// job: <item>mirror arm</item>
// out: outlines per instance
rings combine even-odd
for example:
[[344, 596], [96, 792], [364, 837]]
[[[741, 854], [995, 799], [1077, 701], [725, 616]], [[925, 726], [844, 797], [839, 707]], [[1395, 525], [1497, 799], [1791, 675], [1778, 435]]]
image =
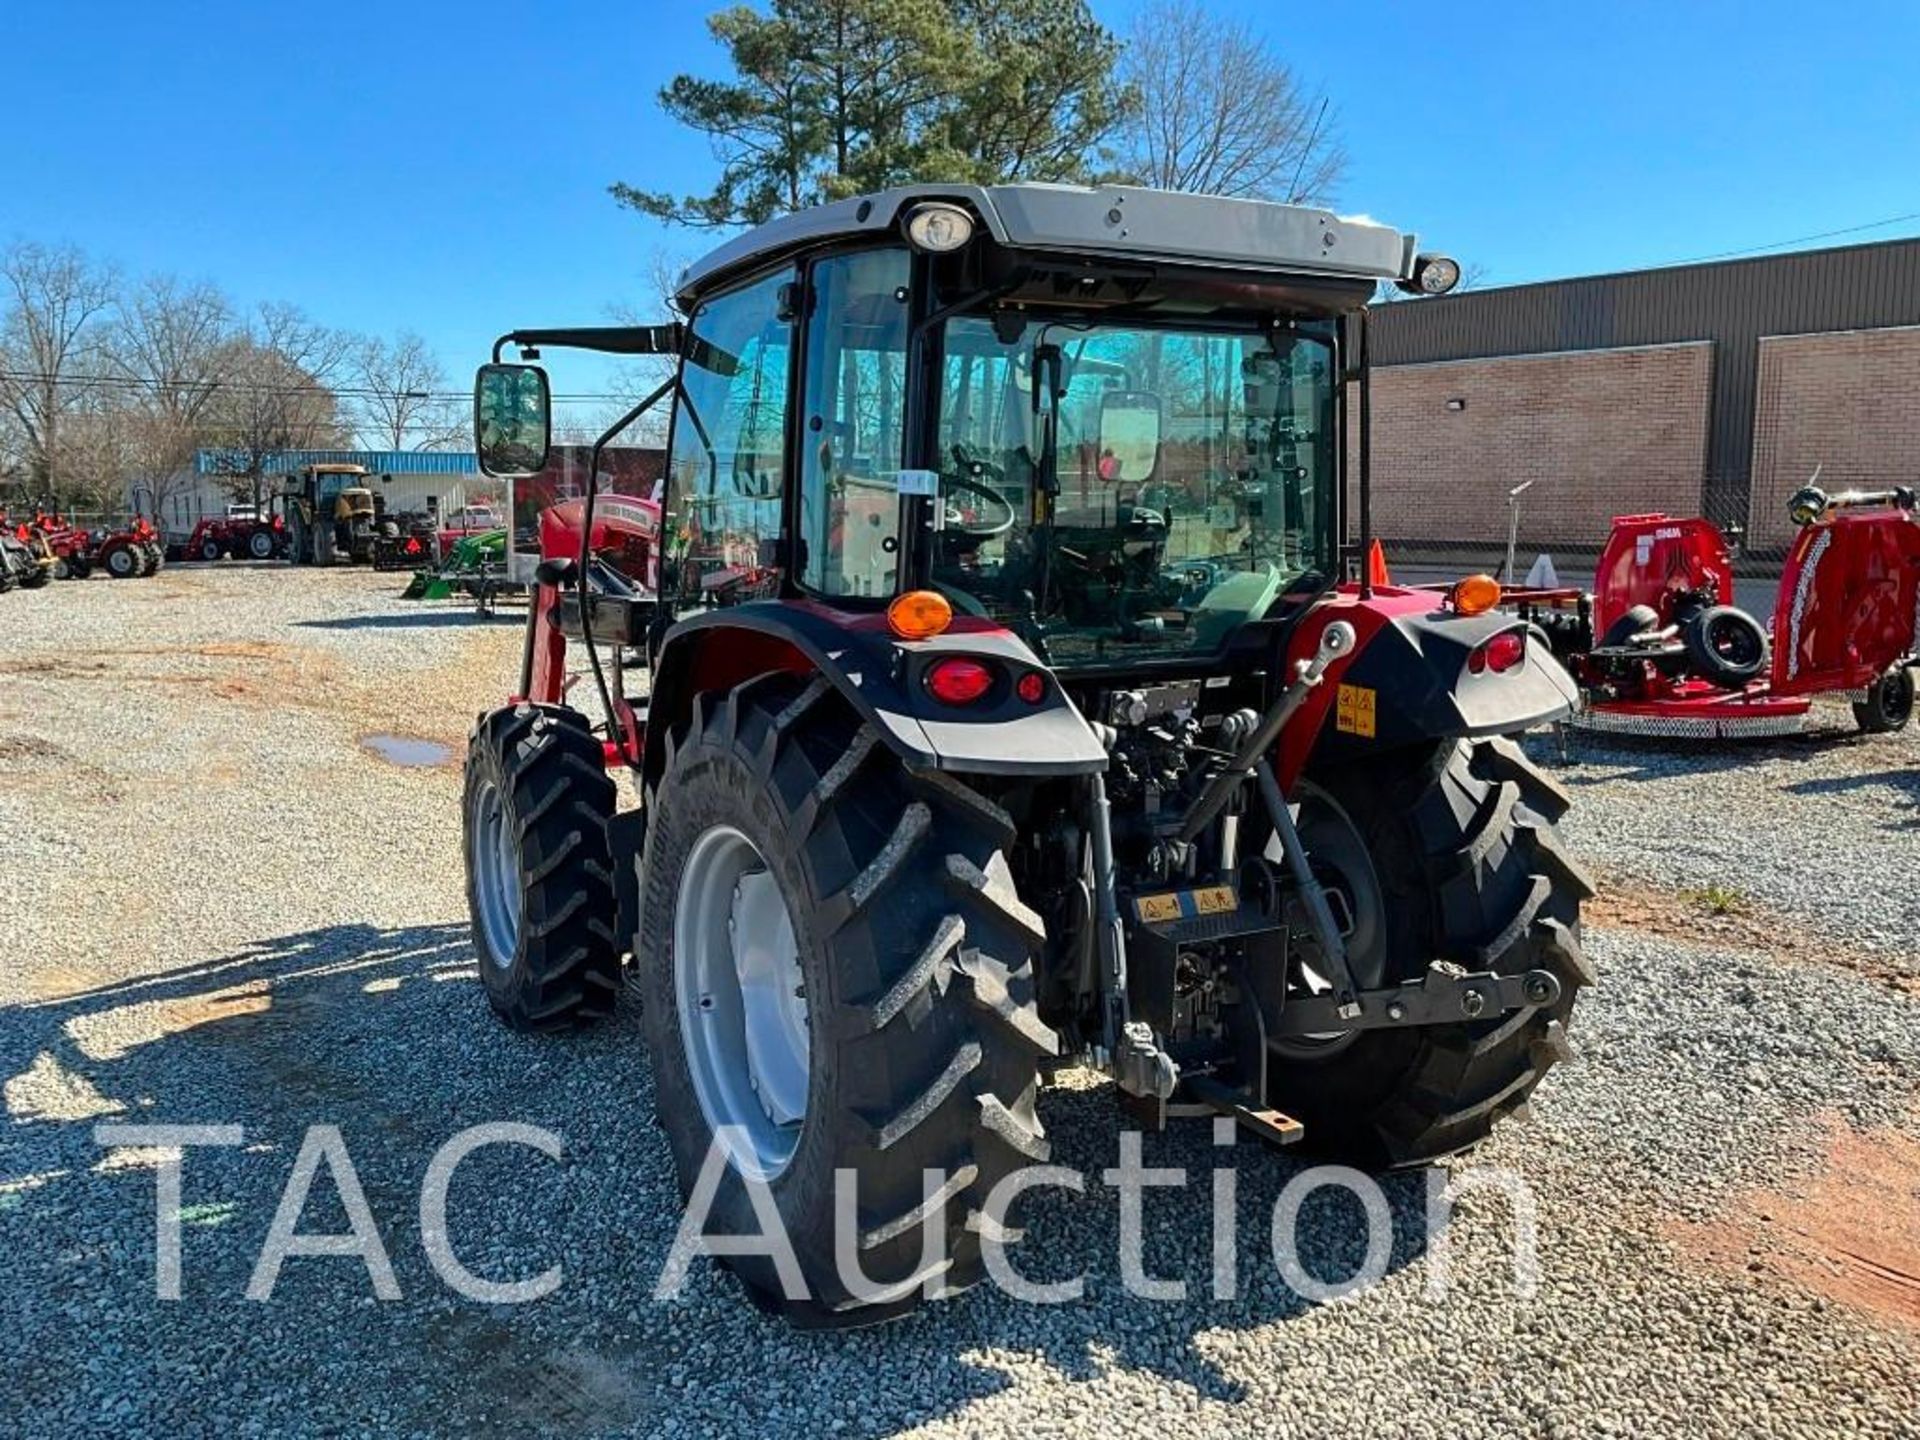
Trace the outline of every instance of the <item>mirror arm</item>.
[[683, 346], [684, 326], [680, 320], [652, 326], [584, 327], [516, 330], [499, 337], [494, 343], [492, 357], [494, 363], [500, 363], [503, 350], [508, 346], [535, 347], [546, 345], [615, 354], [638, 355], [679, 354]]

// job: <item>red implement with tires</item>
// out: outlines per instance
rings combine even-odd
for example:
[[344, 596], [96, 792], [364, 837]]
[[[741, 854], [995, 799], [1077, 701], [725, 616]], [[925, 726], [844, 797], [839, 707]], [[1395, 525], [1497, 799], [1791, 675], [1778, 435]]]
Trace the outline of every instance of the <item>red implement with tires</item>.
[[1599, 561], [1593, 591], [1510, 589], [1506, 601], [1543, 629], [1581, 684], [1586, 704], [1574, 723], [1585, 729], [1679, 738], [1734, 738], [1795, 733], [1804, 727], [1814, 695], [1846, 694], [1863, 731], [1883, 732], [1903, 729], [1912, 713], [1920, 596], [1920, 525], [1914, 518], [1914, 493], [1905, 489], [1827, 495], [1811, 485], [1795, 495], [1790, 507], [1800, 529], [1788, 551], [1769, 625], [1733, 606], [1732, 552], [1720, 531], [1706, 520], [1653, 514], [1617, 517]]

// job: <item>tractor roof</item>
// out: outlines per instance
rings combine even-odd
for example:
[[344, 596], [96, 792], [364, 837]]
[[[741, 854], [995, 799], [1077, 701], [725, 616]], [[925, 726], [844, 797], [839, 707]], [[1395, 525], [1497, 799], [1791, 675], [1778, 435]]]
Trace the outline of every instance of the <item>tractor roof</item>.
[[956, 203], [971, 209], [994, 241], [1011, 248], [1120, 260], [1163, 260], [1277, 273], [1309, 273], [1356, 279], [1396, 281], [1413, 275], [1416, 238], [1363, 218], [1339, 218], [1327, 210], [1271, 202], [1116, 186], [1089, 187], [1035, 183], [984, 186], [932, 184], [904, 186], [806, 209], [769, 221], [725, 243], [691, 265], [681, 276], [677, 298], [686, 306], [728, 275], [818, 245], [852, 237], [894, 233], [902, 212], [928, 200]]

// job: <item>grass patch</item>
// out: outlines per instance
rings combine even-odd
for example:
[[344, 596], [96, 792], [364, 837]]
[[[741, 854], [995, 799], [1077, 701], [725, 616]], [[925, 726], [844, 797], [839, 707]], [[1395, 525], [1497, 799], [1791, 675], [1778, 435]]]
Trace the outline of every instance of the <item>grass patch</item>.
[[1683, 899], [1716, 917], [1741, 914], [1748, 908], [1747, 896], [1735, 889], [1714, 882], [1702, 888], [1682, 889], [1680, 893]]

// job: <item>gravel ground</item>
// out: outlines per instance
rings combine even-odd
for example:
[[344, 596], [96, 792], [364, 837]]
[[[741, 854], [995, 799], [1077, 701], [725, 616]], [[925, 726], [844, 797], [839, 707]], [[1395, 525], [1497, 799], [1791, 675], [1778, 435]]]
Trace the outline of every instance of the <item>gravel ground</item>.
[[[1080, 1076], [1045, 1098], [1056, 1161], [1093, 1177], [1084, 1195], [1041, 1190], [1018, 1262], [1038, 1277], [1087, 1276], [1083, 1300], [1040, 1309], [983, 1290], [878, 1331], [802, 1336], [762, 1317], [705, 1261], [677, 1301], [651, 1298], [678, 1206], [632, 1015], [582, 1036], [531, 1040], [499, 1031], [478, 996], [460, 889], [456, 767], [401, 768], [361, 745], [371, 731], [461, 746], [467, 721], [511, 676], [517, 627], [395, 601], [392, 576], [270, 573], [226, 566], [0, 598], [0, 871], [18, 917], [0, 980], [0, 1349], [7, 1434], [1279, 1435], [1920, 1434], [1920, 1111], [1920, 1010], [1885, 984], [1838, 968], [1612, 927], [1591, 936], [1604, 984], [1584, 1001], [1574, 1030], [1582, 1062], [1555, 1073], [1522, 1123], [1452, 1170], [1458, 1184], [1500, 1166], [1535, 1197], [1541, 1274], [1537, 1294], [1514, 1294], [1507, 1201], [1470, 1189], [1445, 1228], [1428, 1229], [1426, 1175], [1388, 1180], [1395, 1239], [1384, 1280], [1347, 1300], [1311, 1305], [1282, 1286], [1266, 1243], [1267, 1215], [1297, 1164], [1247, 1145], [1215, 1149], [1204, 1126], [1147, 1139], [1148, 1163], [1187, 1167], [1191, 1193], [1148, 1199], [1149, 1268], [1190, 1281], [1186, 1303], [1135, 1301], [1119, 1284], [1115, 1194], [1096, 1175], [1117, 1155], [1111, 1094]], [[1698, 757], [1588, 746], [1572, 770], [1574, 846], [1649, 891], [1727, 886], [1797, 923], [1905, 953], [1914, 950], [1913, 741], [1898, 739]], [[400, 1300], [378, 1301], [358, 1260], [297, 1256], [264, 1302], [243, 1295], [304, 1132], [337, 1125], [395, 1268]], [[503, 1118], [545, 1125], [565, 1138], [563, 1163], [502, 1147], [463, 1164], [448, 1209], [453, 1247], [473, 1271], [508, 1279], [563, 1266], [559, 1290], [529, 1305], [478, 1305], [441, 1284], [421, 1248], [419, 1183], [436, 1148], [465, 1125]], [[185, 1165], [184, 1299], [155, 1300], [152, 1155], [94, 1144], [97, 1121], [242, 1125], [242, 1147], [191, 1151]], [[1363, 1253], [1357, 1207], [1325, 1192], [1305, 1207], [1298, 1244], [1308, 1271], [1337, 1280]], [[1239, 1295], [1209, 1300], [1208, 1173], [1238, 1168]], [[323, 1174], [300, 1228], [343, 1232], [348, 1216]], [[1446, 1298], [1431, 1295], [1442, 1242], [1451, 1260]]]

